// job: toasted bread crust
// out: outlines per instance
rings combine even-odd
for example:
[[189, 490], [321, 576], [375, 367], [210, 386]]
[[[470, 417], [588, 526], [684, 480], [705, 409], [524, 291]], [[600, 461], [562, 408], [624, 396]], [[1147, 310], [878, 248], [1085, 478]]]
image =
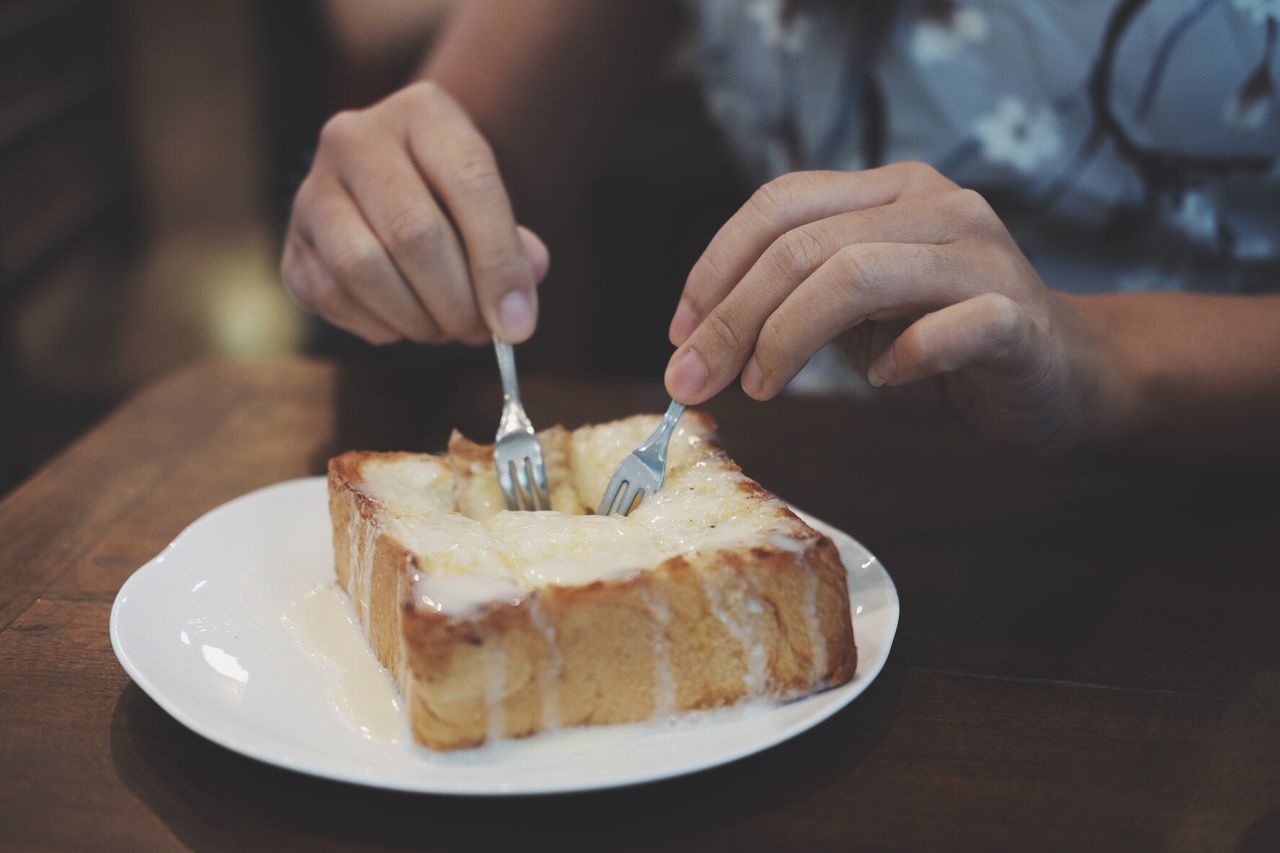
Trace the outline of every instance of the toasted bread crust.
[[[845, 573], [834, 544], [793, 516], [803, 548], [779, 547], [766, 541], [747, 549], [704, 551], [675, 557], [625, 578], [571, 586], [543, 586], [514, 601], [493, 602], [460, 616], [418, 607], [414, 591], [414, 574], [430, 568], [383, 527], [378, 502], [362, 492], [362, 470], [369, 462], [413, 458], [418, 455], [356, 452], [336, 456], [329, 464], [329, 495], [338, 581], [350, 595], [377, 657], [395, 676], [408, 705], [414, 738], [436, 750], [477, 746], [494, 736], [519, 737], [562, 726], [634, 722], [675, 711], [725, 706], [754, 695], [790, 699], [851, 680], [857, 667]], [[450, 463], [492, 462], [492, 448], [455, 436], [450, 442]], [[772, 495], [745, 477], [738, 486], [765, 499]]]

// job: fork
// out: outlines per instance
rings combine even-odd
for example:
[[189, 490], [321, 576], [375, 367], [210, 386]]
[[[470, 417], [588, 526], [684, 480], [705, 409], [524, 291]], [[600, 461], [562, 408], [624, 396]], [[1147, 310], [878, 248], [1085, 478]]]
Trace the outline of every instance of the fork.
[[625, 516], [630, 514], [634, 506], [660, 489], [665, 479], [667, 449], [676, 425], [685, 409], [684, 405], [673, 400], [658, 427], [639, 447], [622, 460], [612, 477], [603, 495], [597, 514], [602, 515], [617, 514]]
[[534, 430], [520, 400], [513, 347], [495, 337], [494, 344], [503, 386], [504, 403], [495, 442], [494, 457], [498, 480], [509, 510], [551, 510], [547, 475], [542, 451]]

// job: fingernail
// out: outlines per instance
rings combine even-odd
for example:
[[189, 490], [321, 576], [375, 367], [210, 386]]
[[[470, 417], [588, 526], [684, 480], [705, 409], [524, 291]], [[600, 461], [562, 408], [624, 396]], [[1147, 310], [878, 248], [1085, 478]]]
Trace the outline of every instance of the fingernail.
[[536, 323], [536, 314], [534, 306], [528, 295], [522, 291], [512, 291], [502, 298], [498, 307], [498, 318], [500, 329], [500, 335], [505, 341], [514, 343], [525, 340], [532, 334]]
[[696, 313], [686, 300], [682, 298], [679, 303], [671, 323], [669, 331], [669, 337], [672, 343], [677, 346], [681, 345], [692, 333], [697, 328], [698, 320]]
[[678, 398], [689, 399], [697, 396], [706, 384], [708, 377], [708, 372], [702, 357], [694, 350], [690, 349], [678, 355], [668, 368], [666, 378], [667, 388]]
[[881, 387], [888, 381], [893, 379], [896, 372], [896, 361], [893, 354], [892, 347], [878, 358], [876, 363], [868, 368], [867, 378], [869, 383], [874, 387]]
[[761, 392], [764, 382], [763, 374], [758, 365], [753, 355], [749, 360], [741, 375], [741, 382], [743, 389], [749, 396], [755, 397]]

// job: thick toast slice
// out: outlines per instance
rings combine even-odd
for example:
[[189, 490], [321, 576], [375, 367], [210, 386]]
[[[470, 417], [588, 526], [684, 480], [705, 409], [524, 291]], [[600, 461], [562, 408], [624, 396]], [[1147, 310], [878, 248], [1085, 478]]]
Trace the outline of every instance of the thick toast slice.
[[565, 726], [634, 722], [679, 711], [716, 707], [754, 698], [788, 700], [848, 681], [857, 667], [845, 573], [835, 546], [742, 472], [712, 440], [710, 418], [690, 412], [672, 437], [666, 485], [625, 519], [591, 515], [617, 463], [656, 426], [658, 416], [639, 416], [571, 431], [556, 427], [540, 434], [552, 489], [552, 513], [507, 512], [494, 473], [491, 448], [454, 434], [447, 455], [351, 452], [330, 460], [329, 493], [338, 581], [348, 591], [376, 655], [397, 679], [417, 741], [437, 749], [455, 749]]

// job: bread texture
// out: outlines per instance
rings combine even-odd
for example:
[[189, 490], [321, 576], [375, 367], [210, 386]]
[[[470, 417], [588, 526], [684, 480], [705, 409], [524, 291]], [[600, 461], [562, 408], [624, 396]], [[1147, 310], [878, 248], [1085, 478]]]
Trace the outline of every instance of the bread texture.
[[352, 601], [373, 650], [397, 680], [416, 740], [436, 750], [457, 749], [567, 726], [636, 722], [680, 711], [721, 707], [749, 699], [789, 700], [848, 681], [857, 667], [845, 571], [834, 545], [743, 473], [712, 440], [714, 424], [701, 413], [686, 413], [672, 441], [666, 485], [625, 519], [591, 515], [617, 463], [656, 426], [658, 416], [640, 416], [571, 431], [558, 427], [539, 433], [552, 489], [552, 512], [507, 512], [497, 483], [491, 448], [453, 434], [446, 455], [350, 452], [330, 460], [328, 476], [337, 579]]

